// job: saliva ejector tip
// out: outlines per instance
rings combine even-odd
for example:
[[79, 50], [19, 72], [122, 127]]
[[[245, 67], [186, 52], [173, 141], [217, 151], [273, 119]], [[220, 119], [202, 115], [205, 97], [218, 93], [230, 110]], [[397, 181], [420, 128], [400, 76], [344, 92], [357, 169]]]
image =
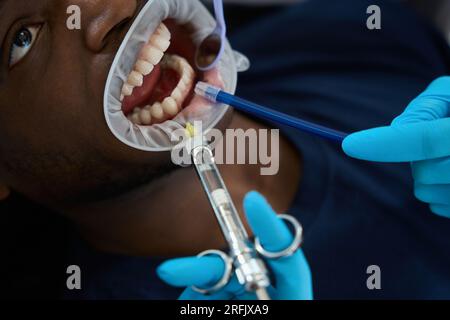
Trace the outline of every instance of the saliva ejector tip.
[[195, 88], [195, 93], [200, 96], [212, 102], [216, 103], [217, 101], [217, 97], [221, 89], [220, 89], [209, 84], [204, 82], [198, 82]]

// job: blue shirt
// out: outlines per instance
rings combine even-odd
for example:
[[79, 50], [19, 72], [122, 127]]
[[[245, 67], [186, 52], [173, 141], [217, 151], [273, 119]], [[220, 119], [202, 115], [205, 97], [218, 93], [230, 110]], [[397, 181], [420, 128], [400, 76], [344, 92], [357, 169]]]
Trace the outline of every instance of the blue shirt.
[[[349, 132], [387, 124], [404, 109], [411, 100], [426, 88], [433, 79], [450, 73], [450, 50], [443, 38], [409, 8], [394, 1], [352, 0], [315, 0], [287, 8], [241, 29], [231, 39], [234, 47], [249, 56], [253, 64], [251, 70], [240, 77], [239, 95], [267, 105], [275, 106], [283, 112]], [[450, 220], [432, 214], [427, 206], [414, 198], [412, 177], [408, 165], [365, 163], [345, 157], [338, 144], [330, 143], [310, 135], [286, 128], [281, 128], [284, 134], [297, 148], [303, 160], [303, 174], [296, 197], [289, 212], [301, 221], [305, 230], [304, 250], [312, 268], [315, 299], [431, 299], [450, 298]], [[181, 292], [163, 284], [155, 275], [155, 268], [162, 260], [155, 258], [133, 258], [100, 254], [78, 244], [70, 260], [82, 267], [84, 274], [82, 292], [65, 294], [76, 298], [175, 299]], [[379, 5], [382, 13], [382, 30], [370, 30], [366, 29], [367, 7], [373, 4]], [[371, 264], [381, 267], [381, 290], [368, 290], [366, 270]]]

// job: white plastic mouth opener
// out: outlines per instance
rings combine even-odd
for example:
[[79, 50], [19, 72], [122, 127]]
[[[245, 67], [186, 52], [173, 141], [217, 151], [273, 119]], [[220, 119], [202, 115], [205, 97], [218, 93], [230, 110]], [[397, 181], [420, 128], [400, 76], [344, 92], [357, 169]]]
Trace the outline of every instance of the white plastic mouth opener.
[[302, 227], [296, 219], [290, 216], [283, 215], [279, 217], [290, 222], [295, 230], [294, 242], [287, 248], [279, 252], [270, 252], [264, 249], [258, 239], [252, 244], [216, 165], [212, 150], [205, 144], [202, 137], [194, 137], [193, 141], [197, 140], [197, 145], [193, 144], [191, 155], [197, 172], [221, 228], [223, 234], [229, 246], [229, 254], [216, 250], [210, 250], [203, 252], [198, 256], [217, 255], [225, 262], [225, 271], [223, 277], [213, 286], [209, 288], [202, 288], [192, 287], [196, 291], [203, 294], [211, 294], [220, 290], [227, 285], [234, 271], [240, 284], [249, 292], [254, 292], [259, 300], [271, 300], [267, 290], [270, 285], [269, 273], [263, 261], [258, 255], [271, 259], [281, 258], [294, 254], [301, 244], [302, 240]]

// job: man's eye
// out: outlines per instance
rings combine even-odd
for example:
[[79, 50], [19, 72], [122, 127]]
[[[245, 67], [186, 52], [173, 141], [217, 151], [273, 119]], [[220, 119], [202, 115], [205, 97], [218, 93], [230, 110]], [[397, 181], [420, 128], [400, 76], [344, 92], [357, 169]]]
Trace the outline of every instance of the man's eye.
[[29, 26], [21, 29], [17, 32], [13, 40], [13, 44], [12, 44], [10, 53], [9, 66], [12, 67], [25, 57], [28, 53], [32, 47], [36, 39], [41, 27], [39, 26]]

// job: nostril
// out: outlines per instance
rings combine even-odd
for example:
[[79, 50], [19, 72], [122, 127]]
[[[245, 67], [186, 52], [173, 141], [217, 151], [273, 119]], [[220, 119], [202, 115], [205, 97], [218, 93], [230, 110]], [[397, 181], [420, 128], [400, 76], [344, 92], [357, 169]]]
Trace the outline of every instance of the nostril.
[[128, 24], [131, 20], [131, 18], [125, 18], [120, 22], [112, 29], [109, 31], [105, 38], [108, 38], [110, 34], [114, 32], [115, 31], [120, 31], [128, 25]]
[[86, 35], [86, 43], [88, 48], [94, 52], [98, 52], [103, 51], [109, 42], [113, 42], [112, 40], [116, 38], [128, 25], [133, 19], [131, 15], [123, 15], [120, 17], [116, 14], [110, 11], [106, 11], [104, 14], [97, 17], [91, 21], [87, 30]]
[[84, 29], [84, 40], [86, 45], [89, 50], [96, 53], [103, 50], [108, 43], [108, 41], [112, 42], [112, 36], [116, 36], [114, 33], [122, 29], [134, 18], [138, 11], [138, 4], [137, 0], [107, 0], [90, 0], [88, 1], [83, 1], [84, 3], [83, 13], [85, 13], [83, 21], [85, 25]]
[[128, 26], [128, 23], [132, 20], [130, 17], [126, 17], [128, 18], [125, 18], [108, 31], [106, 35], [104, 37], [102, 43], [102, 47], [104, 48], [108, 42], [108, 40], [116, 34], [118, 33]]

